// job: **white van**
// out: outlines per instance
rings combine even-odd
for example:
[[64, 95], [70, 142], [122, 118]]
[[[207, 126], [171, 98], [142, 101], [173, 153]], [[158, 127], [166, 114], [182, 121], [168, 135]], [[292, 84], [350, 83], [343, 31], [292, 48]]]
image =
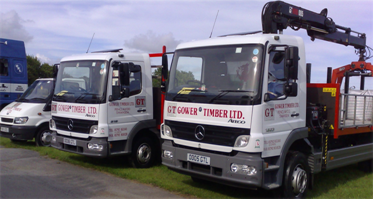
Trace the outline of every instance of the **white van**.
[[55, 82], [53, 78], [45, 78], [41, 79], [37, 79], [22, 95], [22, 96], [1, 110], [0, 115], [1, 120], [0, 123], [1, 130], [0, 131], [0, 136], [8, 138], [14, 141], [25, 141], [35, 139], [36, 145], [39, 146], [44, 146], [49, 145], [50, 142], [46, 139], [49, 134], [49, 121], [51, 117], [51, 101], [54, 89]]

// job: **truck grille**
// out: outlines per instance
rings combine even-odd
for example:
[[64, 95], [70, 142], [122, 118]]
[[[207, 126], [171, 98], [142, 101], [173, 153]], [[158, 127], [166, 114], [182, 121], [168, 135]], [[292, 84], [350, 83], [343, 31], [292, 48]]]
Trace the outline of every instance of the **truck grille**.
[[173, 137], [175, 138], [205, 143], [234, 147], [234, 143], [238, 136], [243, 135], [250, 135], [250, 129], [237, 128], [231, 127], [227, 127], [208, 125], [202, 125], [205, 130], [205, 135], [202, 140], [198, 140], [195, 135], [195, 131], [196, 127], [201, 124], [188, 123], [171, 121], [165, 120], [165, 124], [171, 127]]
[[77, 119], [71, 119], [73, 122], [73, 126], [72, 130], [69, 130], [68, 127], [68, 120], [69, 122], [70, 118], [64, 118], [60, 117], [52, 116], [52, 118], [55, 122], [56, 126], [57, 129], [66, 131], [70, 131], [80, 133], [89, 134], [90, 127], [93, 125], [98, 125], [98, 121], [85, 120]]
[[11, 118], [1, 118], [1, 121], [7, 123], [13, 123], [13, 119]]

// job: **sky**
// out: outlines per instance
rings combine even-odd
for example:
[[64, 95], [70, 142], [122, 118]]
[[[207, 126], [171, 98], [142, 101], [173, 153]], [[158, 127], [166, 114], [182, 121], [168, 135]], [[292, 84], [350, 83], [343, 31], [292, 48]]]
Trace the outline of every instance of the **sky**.
[[[177, 45], [184, 42], [208, 39], [211, 33], [217, 13], [217, 19], [212, 33], [212, 37], [228, 34], [261, 30], [261, 12], [266, 0], [161, 0], [155, 1], [135, 0], [131, 1], [125, 0], [0, 0], [0, 37], [25, 41], [27, 55], [35, 56], [43, 63], [54, 64], [59, 62], [63, 57], [75, 54], [86, 53], [89, 47], [89, 52], [102, 50], [122, 48], [124, 52], [139, 52], [156, 53], [161, 52], [162, 46], [166, 45], [168, 51], [174, 51]], [[373, 0], [286, 0], [286, 2], [318, 13], [324, 8], [328, 8], [328, 16], [337, 24], [367, 35], [367, 45], [373, 48], [373, 5]], [[307, 63], [312, 63], [311, 81], [321, 83], [326, 81], [326, 75], [327, 67], [337, 68], [358, 60], [354, 47], [336, 44], [319, 40], [311, 41], [305, 30], [294, 31], [289, 28], [284, 30], [284, 34], [301, 36], [305, 43]], [[366, 87], [373, 90], [373, 78], [367, 78]], [[372, 62], [373, 58], [367, 61]]]

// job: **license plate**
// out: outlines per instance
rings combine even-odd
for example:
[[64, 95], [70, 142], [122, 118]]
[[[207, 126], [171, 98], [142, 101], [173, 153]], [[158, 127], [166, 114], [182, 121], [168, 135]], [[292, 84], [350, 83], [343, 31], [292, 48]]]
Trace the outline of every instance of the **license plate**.
[[1, 130], [3, 132], [7, 132], [8, 133], [9, 132], [9, 128], [7, 127], [1, 127], [0, 131]]
[[64, 138], [63, 141], [64, 145], [65, 144], [76, 146], [76, 140], [67, 138]]
[[188, 161], [197, 163], [205, 165], [210, 165], [210, 157], [204, 156], [188, 153], [187, 154], [187, 159]]

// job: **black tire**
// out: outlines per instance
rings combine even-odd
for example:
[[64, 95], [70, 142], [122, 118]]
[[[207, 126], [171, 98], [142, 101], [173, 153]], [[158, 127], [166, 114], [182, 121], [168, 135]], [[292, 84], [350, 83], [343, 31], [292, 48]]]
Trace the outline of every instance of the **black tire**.
[[283, 180], [282, 191], [281, 195], [285, 198], [304, 198], [308, 190], [311, 178], [310, 177], [310, 169], [308, 164], [307, 159], [303, 153], [293, 151], [289, 151], [286, 158], [285, 163], [285, 171]]
[[134, 143], [133, 148], [132, 146], [131, 162], [134, 168], [147, 168], [151, 167], [154, 163], [155, 157], [157, 155], [154, 142], [148, 137], [139, 137]]
[[47, 126], [42, 126], [38, 131], [35, 137], [35, 140], [36, 146], [50, 146], [50, 142], [44, 142], [43, 140], [43, 136], [46, 136], [46, 134], [50, 134], [49, 127]]
[[361, 162], [358, 163], [358, 169], [364, 172], [370, 173], [373, 172], [373, 159], [369, 160], [368, 160]]

